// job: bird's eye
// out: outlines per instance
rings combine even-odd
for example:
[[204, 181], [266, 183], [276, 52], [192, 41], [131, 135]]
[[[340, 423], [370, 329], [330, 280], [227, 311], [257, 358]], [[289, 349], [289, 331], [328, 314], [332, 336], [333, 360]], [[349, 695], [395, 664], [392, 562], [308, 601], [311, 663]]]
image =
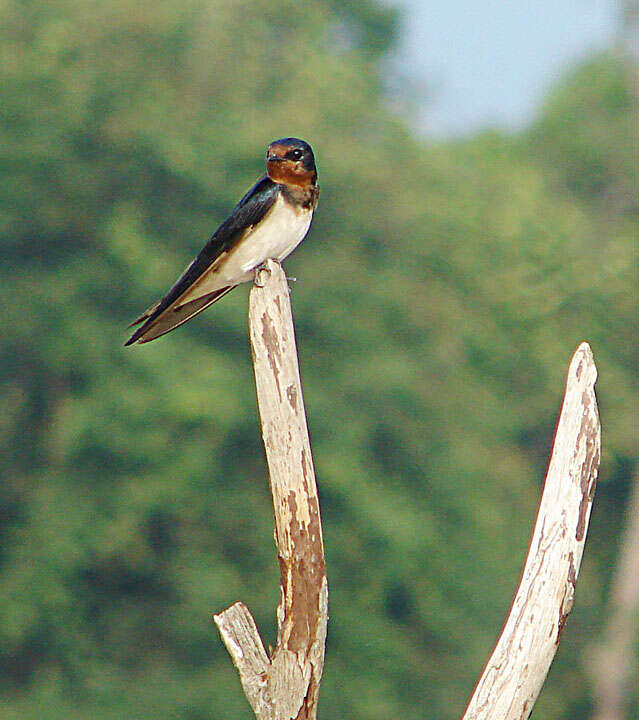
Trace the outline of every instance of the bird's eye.
[[288, 156], [292, 159], [296, 161], [300, 159], [301, 158], [303, 153], [300, 149], [295, 149], [288, 153]]

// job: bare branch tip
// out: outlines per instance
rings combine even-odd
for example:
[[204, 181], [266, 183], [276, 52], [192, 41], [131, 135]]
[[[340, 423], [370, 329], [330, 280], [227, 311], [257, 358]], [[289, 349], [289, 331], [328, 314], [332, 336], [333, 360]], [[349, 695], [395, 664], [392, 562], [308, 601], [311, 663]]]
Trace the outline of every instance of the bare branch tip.
[[588, 342], [584, 341], [578, 346], [573, 355], [570, 363], [568, 375], [569, 381], [576, 377], [577, 381], [582, 381], [582, 377], [587, 387], [593, 388], [598, 377], [598, 373], [592, 350]]

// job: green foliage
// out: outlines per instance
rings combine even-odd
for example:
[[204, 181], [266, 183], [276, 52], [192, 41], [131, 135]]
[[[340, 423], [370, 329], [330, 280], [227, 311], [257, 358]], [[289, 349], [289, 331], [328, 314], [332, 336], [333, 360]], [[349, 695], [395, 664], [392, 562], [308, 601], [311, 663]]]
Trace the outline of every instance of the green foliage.
[[585, 67], [554, 93], [536, 127], [519, 139], [486, 134], [466, 142], [426, 148], [385, 108], [377, 59], [391, 44], [397, 17], [374, 2], [264, 2], [21, 2], [8, 0], [0, 11], [2, 64], [0, 232], [6, 259], [0, 270], [4, 331], [0, 344], [2, 417], [0, 660], [3, 718], [244, 718], [249, 714], [233, 669], [210, 621], [210, 614], [242, 598], [272, 643], [278, 590], [266, 478], [259, 437], [245, 327], [246, 291], [239, 288], [215, 308], [155, 344], [124, 350], [125, 324], [162, 292], [260, 172], [267, 142], [289, 133], [309, 139], [318, 155], [322, 196], [313, 231], [289, 262], [302, 368], [322, 501], [331, 588], [331, 623], [320, 714], [344, 719], [458, 716], [497, 633], [516, 582], [531, 526], [569, 356], [581, 339], [592, 341], [600, 369], [599, 391], [606, 430], [604, 472], [577, 603], [539, 711], [553, 720], [587, 716], [589, 693], [580, 657], [599, 623], [621, 506], [637, 451], [632, 412], [637, 403], [639, 310], [636, 283], [638, 221], [632, 207], [638, 160], [627, 148], [636, 138], [637, 114], [623, 67], [605, 57]]

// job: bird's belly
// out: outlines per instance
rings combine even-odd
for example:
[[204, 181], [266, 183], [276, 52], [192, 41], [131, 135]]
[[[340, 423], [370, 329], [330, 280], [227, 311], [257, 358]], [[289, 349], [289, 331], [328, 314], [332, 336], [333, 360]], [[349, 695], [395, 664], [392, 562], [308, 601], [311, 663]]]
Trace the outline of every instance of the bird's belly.
[[254, 269], [271, 257], [281, 262], [294, 250], [307, 234], [312, 218], [312, 211], [293, 207], [280, 197], [264, 220], [249, 230], [230, 253], [219, 269], [219, 273], [225, 284], [244, 282], [252, 279]]

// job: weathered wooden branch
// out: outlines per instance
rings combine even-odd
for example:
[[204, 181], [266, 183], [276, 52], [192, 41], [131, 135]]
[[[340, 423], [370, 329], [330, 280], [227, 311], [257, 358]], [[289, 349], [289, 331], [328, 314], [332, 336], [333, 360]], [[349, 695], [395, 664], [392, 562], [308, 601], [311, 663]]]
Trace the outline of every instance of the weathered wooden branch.
[[600, 427], [594, 387], [597, 373], [590, 347], [584, 342], [576, 350], [569, 367], [565, 393], [543, 491], [523, 573], [507, 621], [461, 720], [524, 720], [529, 717], [554, 657], [561, 634], [572, 606], [596, 483], [600, 454]]
[[623, 720], [628, 716], [632, 674], [634, 668], [635, 644], [639, 632], [639, 474], [636, 472], [626, 513], [626, 522], [620, 545], [619, 557], [614, 575], [610, 594], [608, 620], [605, 634], [600, 646], [595, 648], [587, 655], [585, 665], [591, 674], [595, 699], [594, 720]]
[[253, 619], [245, 606], [238, 602], [214, 618], [226, 647], [238, 670], [245, 694], [258, 720], [312, 720], [316, 718], [319, 689], [323, 666], [328, 610], [328, 594], [319, 504], [301, 387], [288, 285], [283, 271], [276, 261], [269, 260], [265, 269], [260, 272], [249, 298], [249, 328], [263, 440], [267, 458], [275, 517], [275, 537], [280, 562], [281, 599], [277, 610], [278, 628], [276, 647], [271, 658], [267, 655]]

